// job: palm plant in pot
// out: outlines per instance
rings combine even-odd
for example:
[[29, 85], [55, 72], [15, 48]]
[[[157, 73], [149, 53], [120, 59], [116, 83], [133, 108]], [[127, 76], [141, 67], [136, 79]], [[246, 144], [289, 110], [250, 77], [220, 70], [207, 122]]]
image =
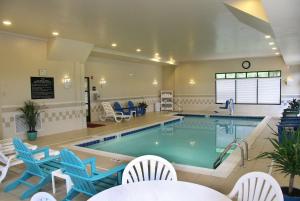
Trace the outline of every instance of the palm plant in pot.
[[22, 114], [21, 113], [21, 117], [24, 121], [24, 122], [28, 129], [27, 134], [27, 136], [28, 140], [32, 141], [36, 140], [37, 136], [37, 134], [36, 127], [39, 120], [40, 112], [40, 106], [34, 102], [29, 100], [30, 101], [25, 101], [23, 106], [18, 109]]
[[289, 116], [294, 116], [296, 117], [299, 113], [300, 108], [300, 104], [299, 100], [295, 99], [293, 99], [293, 100], [289, 102], [289, 104], [288, 108], [284, 109], [283, 114], [284, 117]]
[[138, 107], [140, 111], [140, 114], [143, 115], [146, 113], [146, 109], [148, 106], [149, 105], [145, 102], [140, 102], [139, 104], [138, 102]]
[[282, 187], [283, 192], [285, 201], [300, 201], [300, 190], [295, 188], [294, 189], [294, 185], [295, 177], [300, 175], [300, 130], [297, 130], [292, 136], [288, 137], [284, 134], [284, 138], [281, 143], [276, 139], [271, 138], [269, 139], [274, 149], [272, 152], [265, 152], [260, 154], [257, 158], [263, 158], [272, 159], [274, 163], [273, 166], [276, 170], [282, 173], [286, 176], [290, 175], [289, 176], [289, 187]]

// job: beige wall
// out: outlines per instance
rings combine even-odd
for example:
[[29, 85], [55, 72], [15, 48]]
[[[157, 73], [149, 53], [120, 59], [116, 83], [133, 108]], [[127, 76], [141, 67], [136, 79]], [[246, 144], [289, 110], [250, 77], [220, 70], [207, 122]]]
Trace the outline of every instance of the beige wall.
[[[282, 96], [283, 104], [280, 106], [244, 105], [236, 105], [236, 112], [252, 114], [271, 115], [279, 115], [285, 105], [287, 100], [300, 95], [300, 87], [299, 83], [300, 79], [300, 67], [291, 67], [287, 68], [281, 57], [268, 57], [266, 58], [252, 58], [248, 59], [252, 65], [249, 70], [244, 70], [241, 66], [243, 59], [236, 59], [222, 60], [181, 63], [175, 70], [175, 94], [177, 102], [184, 110], [207, 110], [211, 111], [218, 110], [219, 105], [214, 104], [215, 102], [215, 73], [226, 72], [244, 72], [251, 71], [274, 70], [282, 70]], [[189, 82], [190, 78], [195, 81], [195, 85], [190, 85]], [[286, 79], [289, 74], [290, 76], [290, 82], [286, 85]]]
[[77, 88], [73, 87], [69, 89], [65, 89], [62, 82], [63, 76], [68, 73], [72, 80], [79, 75], [75, 75], [76, 69], [74, 62], [54, 61], [47, 60], [47, 45], [46, 41], [22, 37], [9, 34], [0, 34], [0, 38], [1, 72], [2, 87], [1, 88], [1, 97], [3, 105], [19, 105], [23, 103], [23, 101], [30, 99], [30, 76], [39, 76], [39, 69], [47, 69], [48, 73], [47, 76], [54, 77], [55, 81], [55, 99], [43, 100], [37, 101], [41, 103], [58, 102], [67, 102], [74, 101]]
[[173, 66], [163, 66], [162, 69], [162, 78], [163, 76], [162, 85], [162, 89], [165, 90], [174, 90], [175, 88], [175, 68], [177, 67]]
[[[287, 69], [281, 57], [270, 57], [268, 58], [262, 58], [248, 59], [251, 63], [251, 68], [248, 70], [244, 70], [241, 66], [243, 59], [230, 59], [226, 60], [204, 61], [198, 62], [184, 63], [180, 64], [176, 69], [175, 74], [175, 91], [177, 95], [187, 94], [189, 95], [194, 94], [209, 95], [215, 95], [215, 73], [226, 72], [246, 72], [251, 71], [274, 70], [281, 70], [284, 78], [286, 77]], [[189, 83], [190, 78], [195, 80], [196, 84], [192, 86]], [[284, 90], [287, 87], [283, 86]]]
[[[39, 104], [44, 105], [50, 109], [45, 109], [45, 116], [49, 114], [52, 118], [45, 118], [43, 124], [43, 129], [39, 132], [44, 134], [81, 128], [84, 126], [83, 119], [76, 119], [76, 123], [73, 122], [72, 118], [79, 115], [69, 116], [68, 122], [64, 122], [68, 125], [60, 129], [57, 125], [58, 121], [67, 110], [70, 112], [75, 111], [76, 115], [80, 110], [82, 99], [81, 85], [83, 84], [82, 79], [84, 76], [84, 67], [81, 63], [62, 61], [53, 61], [47, 59], [47, 41], [21, 35], [12, 34], [1, 32], [0, 35], [0, 55], [1, 59], [0, 78], [1, 82], [0, 89], [0, 96], [2, 107], [2, 116], [4, 119], [2, 122], [5, 136], [12, 136], [15, 132], [15, 114], [17, 113], [16, 108], [22, 105], [24, 101], [31, 99], [30, 78], [32, 76], [39, 76], [39, 69], [47, 69], [47, 76], [54, 77], [55, 83], [55, 99], [37, 100]], [[73, 82], [71, 88], [66, 89], [62, 82], [63, 76], [68, 74]], [[81, 120], [83, 124], [78, 124]]]
[[[100, 94], [100, 99], [94, 102], [92, 97], [91, 111], [92, 121], [98, 121], [101, 108], [99, 102], [103, 100], [113, 102], [118, 101], [126, 107], [128, 99], [136, 103], [144, 101], [150, 106], [146, 109], [149, 111], [153, 111], [153, 106], [155, 102], [159, 101], [159, 96], [162, 84], [162, 67], [156, 64], [134, 63], [132, 62], [92, 57], [87, 60], [85, 74], [88, 77], [94, 77], [91, 80], [91, 87], [96, 86], [97, 90]], [[108, 82], [101, 87], [99, 82], [102, 77]], [[154, 80], [158, 81], [158, 85], [153, 85]]]
[[[91, 82], [91, 86], [96, 86], [101, 95], [101, 98], [111, 98], [143, 96], [158, 96], [160, 92], [162, 80], [162, 69], [160, 66], [156, 65], [137, 63], [114, 60], [98, 58], [90, 58], [86, 64], [85, 75], [88, 77], [94, 76]], [[100, 88], [99, 80], [103, 78], [108, 82]], [[158, 81], [157, 87], [152, 84], [155, 79]]]

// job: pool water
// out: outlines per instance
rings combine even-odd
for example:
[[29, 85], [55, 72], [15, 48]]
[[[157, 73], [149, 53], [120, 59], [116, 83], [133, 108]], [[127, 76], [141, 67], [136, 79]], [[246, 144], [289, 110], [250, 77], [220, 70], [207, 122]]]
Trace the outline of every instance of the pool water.
[[213, 164], [214, 162], [225, 147], [235, 139], [245, 139], [261, 121], [263, 118], [254, 118], [206, 117], [200, 117], [186, 116], [182, 121], [178, 121], [174, 123], [170, 123], [163, 126], [159, 126], [136, 132], [132, 134], [96, 144], [86, 147], [92, 149], [115, 153], [136, 157], [148, 154], [161, 156], [169, 161], [174, 163], [207, 168], [213, 168]]

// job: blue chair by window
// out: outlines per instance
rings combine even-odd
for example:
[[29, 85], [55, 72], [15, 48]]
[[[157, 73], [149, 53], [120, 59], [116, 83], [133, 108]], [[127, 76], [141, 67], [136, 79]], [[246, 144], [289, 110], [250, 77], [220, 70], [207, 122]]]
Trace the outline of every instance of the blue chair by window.
[[132, 101], [128, 101], [128, 107], [130, 114], [135, 113], [136, 115], [137, 111], [137, 108]]
[[127, 109], [123, 109], [120, 103], [119, 102], [115, 102], [113, 106], [114, 110], [117, 112], [121, 112], [125, 115], [130, 115], [130, 111]]
[[[13, 141], [17, 155], [17, 158], [23, 161], [26, 167], [25, 171], [22, 174], [19, 178], [5, 186], [4, 191], [8, 192], [13, 190], [22, 184], [29, 187], [28, 189], [23, 192], [20, 198], [22, 200], [30, 198], [33, 194], [37, 192], [49, 182], [51, 181], [51, 172], [60, 168], [61, 166], [59, 160], [59, 156], [49, 156], [49, 147], [45, 147], [36, 149], [37, 150], [32, 150], [28, 149], [26, 145], [25, 145], [20, 138], [14, 138]], [[35, 159], [34, 154], [44, 153], [44, 158], [40, 160]], [[38, 183], [33, 183], [26, 181], [33, 177], [39, 178]]]
[[[63, 149], [61, 152], [62, 165], [64, 169], [64, 173], [70, 176], [73, 183], [74, 184], [72, 188], [69, 192], [64, 199], [64, 201], [69, 201], [71, 200], [80, 193], [90, 197], [104, 190], [114, 186], [120, 184], [123, 170], [124, 170], [126, 165], [121, 165], [104, 172], [105, 171], [98, 171], [96, 168], [96, 162], [95, 158], [91, 158], [84, 160], [82, 160], [72, 152], [67, 149]], [[90, 172], [87, 171], [87, 167], [89, 164], [91, 168]]]
[[225, 105], [224, 107], [218, 107], [221, 109], [228, 109], [229, 107], [229, 105], [230, 101], [228, 100], [226, 100]]

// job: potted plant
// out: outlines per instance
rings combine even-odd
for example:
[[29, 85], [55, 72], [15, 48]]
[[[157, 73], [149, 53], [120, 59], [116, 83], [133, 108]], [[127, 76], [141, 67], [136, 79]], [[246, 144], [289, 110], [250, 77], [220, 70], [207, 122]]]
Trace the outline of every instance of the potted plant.
[[19, 108], [18, 110], [22, 113], [21, 117], [28, 128], [27, 135], [28, 140], [32, 141], [36, 140], [37, 136], [36, 126], [38, 122], [40, 114], [40, 106], [34, 102], [29, 100], [24, 102], [24, 106]]
[[289, 103], [289, 107], [290, 109], [299, 111], [299, 105], [300, 107], [299, 102], [300, 101], [298, 101], [295, 99], [294, 99], [290, 102]]
[[293, 117], [298, 115], [299, 114], [300, 104], [299, 100], [295, 99], [293, 99], [293, 100], [289, 102], [289, 106], [286, 110], [285, 108], [283, 114], [284, 117], [288, 116], [292, 116]]
[[140, 102], [139, 104], [138, 102], [138, 107], [140, 111], [140, 114], [143, 115], [146, 113], [146, 109], [148, 106], [146, 102]]
[[281, 188], [284, 195], [284, 201], [300, 201], [300, 190], [295, 188], [294, 189], [294, 184], [295, 176], [300, 176], [300, 130], [297, 130], [292, 136], [288, 137], [284, 134], [284, 139], [279, 143], [278, 139], [270, 138], [269, 139], [274, 148], [273, 152], [264, 152], [257, 156], [257, 158], [265, 158], [272, 159], [274, 163], [273, 166], [276, 170], [290, 177], [289, 180], [289, 186]]

